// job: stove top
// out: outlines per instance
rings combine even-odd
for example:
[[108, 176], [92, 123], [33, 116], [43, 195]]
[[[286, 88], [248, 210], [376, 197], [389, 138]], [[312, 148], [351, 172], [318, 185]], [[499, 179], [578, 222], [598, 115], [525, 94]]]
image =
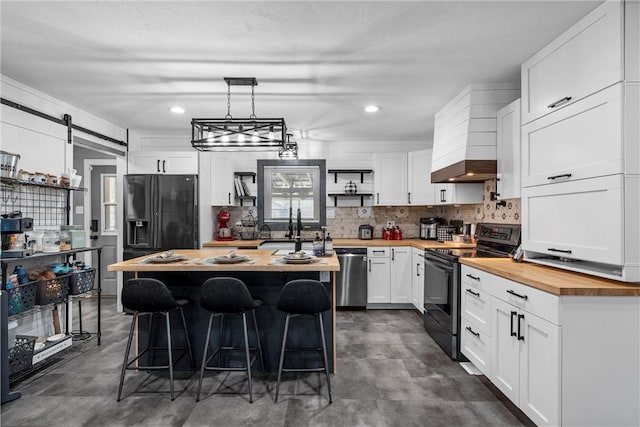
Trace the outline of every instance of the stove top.
[[478, 224], [478, 243], [476, 249], [455, 249], [433, 248], [426, 249], [425, 253], [442, 259], [450, 262], [454, 262], [461, 258], [506, 258], [512, 256], [520, 243], [520, 225], [506, 224]]

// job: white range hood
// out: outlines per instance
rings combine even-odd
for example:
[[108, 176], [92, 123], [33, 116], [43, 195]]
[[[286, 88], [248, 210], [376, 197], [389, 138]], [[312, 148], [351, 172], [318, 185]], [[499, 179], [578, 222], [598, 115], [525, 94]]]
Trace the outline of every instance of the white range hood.
[[521, 96], [518, 83], [475, 83], [469, 85], [435, 115], [433, 152], [431, 182], [479, 182], [496, 177], [496, 111]]

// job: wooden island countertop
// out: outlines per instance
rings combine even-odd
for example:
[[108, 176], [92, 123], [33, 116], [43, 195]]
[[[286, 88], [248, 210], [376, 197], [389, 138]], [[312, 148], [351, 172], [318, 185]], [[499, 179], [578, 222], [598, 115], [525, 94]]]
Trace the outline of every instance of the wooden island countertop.
[[[410, 246], [418, 249], [435, 248], [475, 248], [476, 243], [457, 243], [450, 241], [441, 242], [434, 240], [425, 240], [414, 238], [399, 240], [386, 240], [378, 238], [365, 240], [354, 238], [333, 238], [333, 247], [369, 247], [392, 246]], [[201, 245], [206, 248], [215, 248], [236, 247], [240, 249], [246, 249], [257, 248], [264, 243], [268, 242], [268, 240], [243, 240], [221, 241], [212, 240]], [[294, 241], [289, 241], [293, 245]]]
[[306, 264], [287, 264], [281, 261], [282, 256], [274, 256], [275, 249], [241, 249], [234, 251], [239, 255], [246, 255], [251, 260], [235, 264], [226, 264], [208, 263], [202, 262], [216, 256], [228, 254], [229, 249], [205, 249], [201, 250], [174, 250], [174, 254], [181, 254], [186, 256], [188, 260], [164, 264], [146, 263], [144, 261], [161, 253], [152, 254], [109, 265], [108, 271], [144, 272], [207, 271], [279, 272], [298, 272], [339, 271], [340, 267], [337, 257], [333, 255], [328, 257], [320, 257], [317, 262]]

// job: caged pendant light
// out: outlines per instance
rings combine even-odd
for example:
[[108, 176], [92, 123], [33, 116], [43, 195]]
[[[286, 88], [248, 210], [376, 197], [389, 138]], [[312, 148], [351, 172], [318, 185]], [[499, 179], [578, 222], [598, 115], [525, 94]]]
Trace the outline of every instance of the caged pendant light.
[[[285, 144], [286, 126], [283, 118], [257, 118], [255, 114], [255, 87], [258, 83], [256, 77], [225, 77], [224, 79], [227, 84], [227, 113], [224, 118], [193, 118], [191, 122], [192, 128], [192, 147], [201, 151], [230, 151], [245, 150], [249, 151], [280, 150], [284, 148]], [[247, 118], [233, 118], [230, 113], [231, 103], [231, 86], [251, 86], [251, 102], [252, 114]]]
[[290, 141], [291, 134], [287, 132], [287, 140], [283, 146], [279, 150], [279, 158], [283, 160], [287, 160], [298, 159], [298, 144], [294, 141]]

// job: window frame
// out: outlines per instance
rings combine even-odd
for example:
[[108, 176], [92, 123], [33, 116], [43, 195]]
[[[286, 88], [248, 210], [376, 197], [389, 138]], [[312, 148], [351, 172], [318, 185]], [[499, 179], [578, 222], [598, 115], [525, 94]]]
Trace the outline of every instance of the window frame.
[[[100, 236], [117, 236], [118, 234], [117, 213], [118, 209], [117, 178], [117, 174], [113, 173], [105, 173], [100, 175], [100, 207], [101, 211], [100, 216]], [[116, 222], [114, 230], [105, 230], [106, 223], [105, 218], [106, 214], [105, 207], [108, 206], [114, 206], [116, 214]], [[113, 178], [115, 182], [114, 189], [115, 193], [115, 202], [105, 202], [105, 184], [106, 178]]]

